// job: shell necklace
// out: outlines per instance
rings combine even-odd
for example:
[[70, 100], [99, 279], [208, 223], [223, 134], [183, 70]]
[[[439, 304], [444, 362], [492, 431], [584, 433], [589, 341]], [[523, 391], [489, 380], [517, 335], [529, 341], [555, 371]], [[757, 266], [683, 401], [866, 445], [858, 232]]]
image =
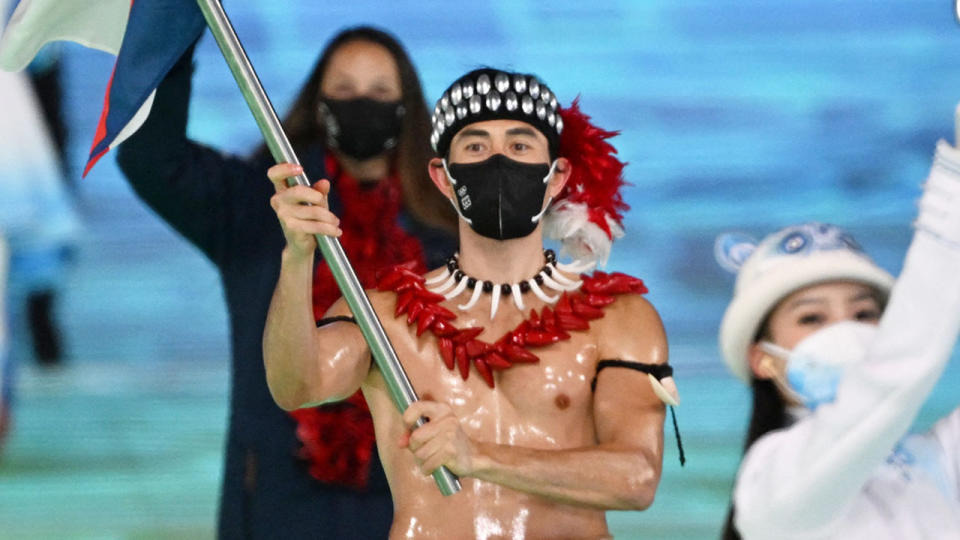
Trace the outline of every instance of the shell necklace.
[[[458, 254], [452, 255], [447, 261], [444, 271], [440, 274], [425, 281], [428, 291], [441, 295], [447, 300], [453, 299], [467, 289], [472, 289], [472, 293], [467, 303], [455, 306], [462, 311], [467, 311], [476, 304], [482, 293], [491, 294], [490, 320], [494, 319], [498, 309], [501, 296], [510, 296], [518, 309], [522, 311], [526, 310], [522, 295], [532, 291], [539, 299], [548, 304], [555, 304], [563, 293], [579, 289], [583, 284], [582, 280], [574, 280], [564, 276], [561, 272], [577, 275], [593, 268], [594, 263], [575, 262], [568, 264], [557, 263], [555, 253], [548, 249], [544, 251], [545, 264], [536, 275], [526, 280], [510, 284], [499, 284], [470, 277], [459, 268]], [[540, 287], [545, 287], [559, 293], [555, 295], [549, 295]]]

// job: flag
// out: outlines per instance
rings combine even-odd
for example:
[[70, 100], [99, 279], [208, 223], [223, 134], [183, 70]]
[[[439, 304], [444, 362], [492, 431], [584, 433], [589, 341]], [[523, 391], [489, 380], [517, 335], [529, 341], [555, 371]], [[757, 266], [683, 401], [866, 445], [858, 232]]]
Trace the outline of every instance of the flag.
[[[54, 141], [44, 117], [41, 105], [26, 73], [0, 71], [0, 103], [4, 104], [0, 117], [0, 208], [0, 236], [4, 236], [13, 250], [18, 251], [43, 249], [72, 241], [79, 229], [79, 220], [63, 182], [63, 172], [60, 168]], [[10, 13], [7, 0], [0, 0], [0, 17]], [[0, 290], [6, 281], [0, 276]], [[33, 51], [39, 50], [41, 43]]]
[[[116, 55], [120, 48], [130, 9], [130, 0], [21, 0], [14, 11], [0, 40], [0, 69], [7, 71], [20, 71], [27, 66], [45, 44], [54, 41], [72, 41], [88, 47]], [[8, 13], [6, 0], [0, 0], [0, 18]]]
[[[57, 40], [68, 40], [117, 54], [117, 59], [107, 86], [103, 108], [83, 175], [87, 174], [100, 157], [135, 132], [147, 118], [156, 88], [175, 63], [200, 35], [205, 25], [203, 16], [195, 0], [21, 0], [0, 42], [0, 68], [23, 68], [45, 42]], [[123, 38], [116, 44], [117, 33]]]

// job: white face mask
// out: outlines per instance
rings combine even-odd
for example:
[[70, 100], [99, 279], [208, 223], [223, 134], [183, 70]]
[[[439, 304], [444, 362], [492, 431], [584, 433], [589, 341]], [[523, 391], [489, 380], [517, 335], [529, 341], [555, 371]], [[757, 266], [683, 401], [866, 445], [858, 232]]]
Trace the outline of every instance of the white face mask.
[[832, 402], [835, 398], [837, 389], [845, 368], [864, 359], [869, 346], [873, 341], [878, 329], [876, 325], [853, 321], [842, 321], [822, 329], [801, 340], [791, 351], [769, 342], [760, 342], [762, 351], [787, 361], [786, 379], [794, 398], [811, 410], [816, 409], [819, 405]]

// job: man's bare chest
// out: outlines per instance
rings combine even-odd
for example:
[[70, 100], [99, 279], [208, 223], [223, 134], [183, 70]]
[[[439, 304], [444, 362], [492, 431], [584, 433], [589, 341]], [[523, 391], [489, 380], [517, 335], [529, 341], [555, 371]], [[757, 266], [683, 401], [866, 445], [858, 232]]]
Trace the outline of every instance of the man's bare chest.
[[555, 442], [558, 433], [573, 428], [579, 433], [592, 416], [592, 398], [591, 383], [596, 371], [597, 359], [597, 345], [589, 332], [579, 333], [562, 342], [538, 349], [535, 362], [516, 363], [505, 369], [492, 370], [492, 386], [472, 368], [465, 378], [457, 366], [451, 369], [443, 359], [436, 336], [426, 334], [419, 337], [407, 331], [394, 341], [398, 356], [420, 398], [448, 403], [463, 423], [465, 429], [488, 435], [498, 440], [508, 439], [514, 443], [521, 438], [530, 444], [545, 437]]
[[472, 306], [464, 307], [454, 298], [447, 298], [426, 290], [424, 278], [402, 268], [394, 268], [378, 285], [381, 291], [392, 291], [395, 295], [383, 296], [379, 311], [399, 357], [415, 388], [422, 398], [449, 403], [463, 420], [476, 419], [479, 426], [484, 418], [492, 418], [504, 425], [517, 418], [535, 423], [591, 416], [592, 398], [591, 382], [595, 376], [606, 306], [614, 302], [616, 294], [644, 292], [642, 282], [626, 276], [583, 277], [583, 290], [559, 296], [552, 304], [530, 298], [523, 310], [506, 308], [494, 312], [488, 305], [491, 295], [480, 296]]

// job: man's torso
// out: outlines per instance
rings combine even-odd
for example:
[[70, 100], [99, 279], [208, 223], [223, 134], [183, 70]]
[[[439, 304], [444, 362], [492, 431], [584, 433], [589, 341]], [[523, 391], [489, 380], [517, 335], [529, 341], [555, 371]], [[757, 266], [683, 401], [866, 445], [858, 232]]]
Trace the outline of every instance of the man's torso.
[[[406, 317], [393, 318], [396, 295], [387, 292], [372, 299], [403, 366], [420, 397], [450, 405], [467, 435], [477, 441], [537, 449], [558, 450], [597, 445], [593, 414], [593, 393], [590, 388], [599, 358], [598, 340], [604, 319], [594, 320], [589, 330], [569, 332], [571, 338], [530, 350], [539, 357], [539, 362], [516, 364], [506, 369], [493, 371], [494, 388], [490, 388], [473, 366], [465, 381], [458, 369], [448, 370], [439, 351], [436, 336], [428, 332], [417, 338], [415, 325], [408, 327]], [[395, 502], [395, 518], [392, 536], [402, 537], [412, 532], [415, 537], [465, 537], [486, 538], [543, 537], [600, 538], [608, 536], [604, 511], [562, 504], [490, 483], [469, 478], [462, 479], [463, 491], [450, 497], [442, 497], [430, 477], [421, 475], [411, 453], [397, 444], [405, 429], [400, 416], [389, 397], [381, 374], [374, 368], [363, 387], [374, 416], [380, 450]], [[531, 308], [540, 311], [546, 304], [527, 294], [524, 314], [508, 301], [502, 305], [494, 322], [489, 319], [489, 294], [467, 312], [456, 309], [465, 299], [461, 297], [441, 304], [459, 316], [452, 322], [457, 328], [484, 327], [477, 339], [492, 344], [527, 318]]]

